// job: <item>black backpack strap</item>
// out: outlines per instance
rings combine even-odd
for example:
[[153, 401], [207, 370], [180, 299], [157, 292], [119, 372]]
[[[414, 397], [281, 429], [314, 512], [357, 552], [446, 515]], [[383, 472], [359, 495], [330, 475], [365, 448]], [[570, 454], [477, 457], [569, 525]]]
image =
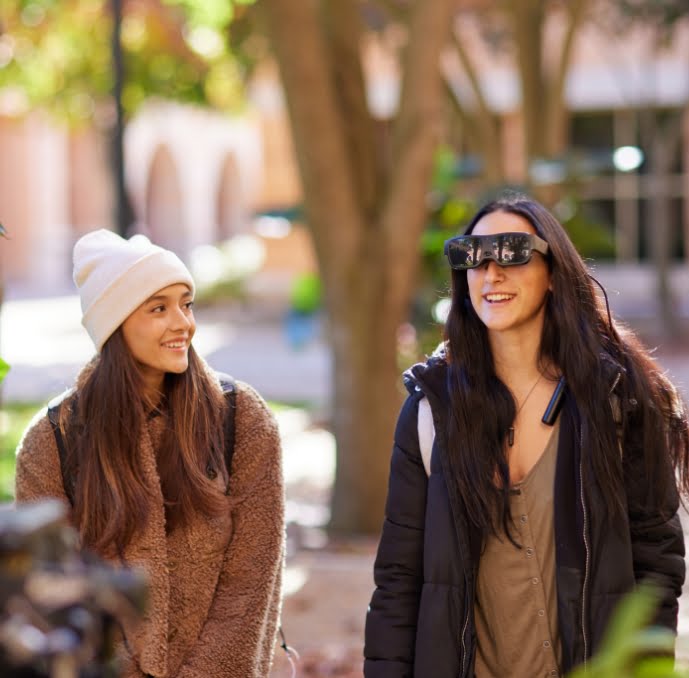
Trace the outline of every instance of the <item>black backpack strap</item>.
[[54, 435], [58, 451], [63, 488], [71, 506], [74, 506], [74, 478], [68, 478], [66, 471], [66, 460], [67, 452], [63, 435], [59, 425], [60, 417], [60, 412], [65, 398], [60, 398], [57, 402], [53, 401], [55, 403], [48, 406], [47, 413]]
[[221, 373], [219, 375], [220, 382], [228, 407], [224, 430], [225, 434], [225, 463], [228, 476], [231, 475], [231, 469], [234, 452], [235, 442], [235, 427], [237, 391], [237, 386], [235, 381], [231, 376]]

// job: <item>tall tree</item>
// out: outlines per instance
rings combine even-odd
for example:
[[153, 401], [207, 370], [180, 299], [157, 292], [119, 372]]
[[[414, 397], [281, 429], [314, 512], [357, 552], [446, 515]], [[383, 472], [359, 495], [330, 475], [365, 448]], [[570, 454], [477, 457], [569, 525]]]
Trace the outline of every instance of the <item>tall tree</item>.
[[[560, 3], [544, 0], [478, 2], [438, 0], [428, 3], [387, 0], [365, 3], [354, 0], [261, 0], [257, 6], [264, 14], [273, 51], [279, 64], [303, 186], [305, 206], [323, 278], [329, 317], [329, 333], [334, 355], [334, 426], [338, 451], [331, 524], [334, 530], [375, 531], [380, 528], [392, 428], [401, 397], [395, 354], [397, 329], [407, 316], [417, 268], [419, 240], [425, 223], [433, 154], [441, 140], [447, 117], [447, 92], [467, 129], [474, 134], [486, 163], [485, 179], [494, 184], [504, 183], [501, 141], [496, 117], [485, 98], [480, 71], [456, 30], [465, 13], [475, 13], [481, 21], [499, 19], [509, 30], [515, 69], [521, 81], [527, 158], [555, 155], [563, 149], [565, 138], [564, 85], [575, 35], [590, 0]], [[367, 105], [361, 55], [364, 26], [362, 9], [402, 26], [406, 39], [400, 60], [401, 94], [389, 140], [371, 118]], [[555, 3], [566, 18], [565, 36], [555, 61], [542, 50], [547, 11]], [[440, 63], [452, 50], [473, 91], [473, 104], [461, 100], [450, 71]]]
[[418, 245], [426, 216], [425, 198], [429, 187], [434, 152], [440, 140], [443, 123], [443, 90], [439, 67], [440, 48], [447, 42], [453, 0], [411, 3], [405, 52], [403, 59], [401, 95], [390, 142], [382, 135], [368, 110], [361, 56], [363, 30], [359, 1], [353, 0], [324, 0], [309, 2], [289, 0], [261, 0], [273, 49], [280, 68], [303, 185], [305, 210], [313, 235], [323, 281], [329, 317], [329, 335], [334, 357], [334, 429], [338, 445], [336, 478], [332, 506], [331, 528], [338, 531], [375, 532], [380, 529], [392, 431], [401, 396], [396, 359], [396, 333], [407, 314], [416, 272]]

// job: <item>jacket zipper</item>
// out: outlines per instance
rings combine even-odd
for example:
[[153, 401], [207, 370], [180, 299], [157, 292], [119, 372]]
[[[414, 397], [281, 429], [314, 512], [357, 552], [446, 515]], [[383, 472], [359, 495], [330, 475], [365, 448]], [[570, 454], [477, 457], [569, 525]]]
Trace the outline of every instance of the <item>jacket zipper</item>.
[[590, 547], [588, 537], [588, 515], [584, 493], [583, 480], [583, 432], [580, 430], [580, 497], [583, 513], [583, 537], [586, 554], [585, 570], [582, 594], [582, 603], [581, 620], [582, 634], [584, 645], [584, 659], [583, 663], [585, 673], [587, 669], [588, 645], [586, 622], [586, 617], [587, 595], [590, 564]]
[[466, 630], [468, 626], [470, 613], [469, 607], [467, 607], [466, 617], [462, 628], [461, 637], [462, 656], [461, 665], [461, 674], [462, 678], [464, 678], [465, 674], [466, 649], [465, 636]]
[[[586, 620], [587, 594], [588, 590], [590, 570], [590, 546], [588, 538], [588, 515], [584, 493], [583, 476], [583, 430], [580, 430], [580, 435], [579, 439], [580, 445], [580, 497], [583, 514], [583, 538], [586, 554], [585, 571], [582, 592], [582, 601], [581, 622], [582, 634], [584, 646], [584, 656], [583, 660], [584, 672], [587, 670], [588, 650], [588, 644]], [[622, 373], [618, 371], [613, 384], [609, 392], [612, 393], [618, 384]]]

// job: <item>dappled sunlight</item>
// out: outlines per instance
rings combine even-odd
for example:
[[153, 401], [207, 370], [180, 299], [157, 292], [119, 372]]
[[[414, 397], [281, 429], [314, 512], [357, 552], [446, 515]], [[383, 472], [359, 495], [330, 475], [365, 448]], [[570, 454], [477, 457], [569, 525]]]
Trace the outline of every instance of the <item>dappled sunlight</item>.
[[283, 578], [283, 596], [289, 596], [295, 594], [303, 587], [307, 580], [308, 576], [308, 572], [304, 567], [296, 566], [286, 566]]
[[204, 323], [198, 324], [193, 341], [194, 348], [198, 354], [204, 356], [224, 346], [230, 345], [237, 339], [237, 329], [225, 323]]
[[95, 351], [87, 332], [80, 326], [81, 312], [78, 295], [19, 301], [7, 301], [3, 303], [0, 327], [0, 342], [3, 358], [12, 366], [23, 364], [35, 366], [82, 364], [88, 361]]
[[332, 433], [324, 429], [312, 426], [309, 413], [302, 409], [295, 408], [276, 412], [283, 451], [283, 469], [286, 487], [286, 520], [288, 527], [288, 552], [292, 553], [303, 547], [318, 548], [325, 545], [326, 541], [322, 528], [326, 525], [330, 517], [329, 500], [335, 474], [336, 453], [335, 440]]
[[295, 409], [276, 413], [283, 446], [283, 468], [287, 484], [303, 481], [309, 481], [317, 486], [329, 486], [333, 483], [335, 468], [335, 443], [334, 436], [326, 430], [316, 428], [310, 430], [306, 428], [309, 424], [309, 415], [305, 410]]

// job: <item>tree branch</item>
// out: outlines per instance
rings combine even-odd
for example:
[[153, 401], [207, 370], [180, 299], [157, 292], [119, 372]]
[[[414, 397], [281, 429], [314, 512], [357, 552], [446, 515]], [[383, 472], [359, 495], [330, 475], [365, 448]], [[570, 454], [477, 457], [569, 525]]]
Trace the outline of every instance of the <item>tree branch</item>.
[[480, 84], [476, 70], [467, 53], [457, 33], [456, 29], [451, 30], [452, 44], [463, 67], [473, 91], [480, 114], [490, 118], [492, 113], [487, 103]]
[[363, 217], [356, 198], [356, 183], [353, 178], [349, 152], [346, 146], [343, 120], [329, 63], [328, 53], [317, 3], [291, 0], [262, 0], [261, 4], [266, 15], [268, 31], [280, 70], [302, 182], [307, 216], [313, 235], [327, 294], [338, 285], [346, 285], [346, 270], [356, 255], [363, 232]]
[[394, 2], [394, 0], [376, 0], [373, 4], [383, 9], [388, 15], [392, 21], [396, 21], [402, 23], [407, 23], [408, 19], [408, 11], [403, 8], [399, 3]]
[[[490, 108], [483, 94], [476, 70], [455, 30], [452, 30], [452, 44], [456, 51], [471, 85], [476, 101], [478, 109], [472, 117], [465, 109], [463, 113], [464, 122], [470, 124], [474, 137], [478, 139], [484, 162], [484, 174], [487, 181], [492, 184], [502, 182], [503, 176], [499, 132], [493, 112]], [[456, 92], [448, 83], [449, 74], [445, 71], [445, 80], [451, 95], [451, 101], [456, 106], [461, 106]]]
[[550, 78], [547, 84], [546, 112], [547, 110], [545, 148], [548, 155], [555, 155], [562, 150], [562, 146], [565, 142], [563, 129], [566, 110], [564, 99], [565, 95], [565, 85], [571, 62], [576, 35], [582, 23], [586, 10], [590, 4], [590, 0], [571, 0], [567, 4], [569, 17], [569, 21], [556, 71]]
[[542, 102], [545, 94], [544, 87], [542, 36], [544, 16], [543, 0], [503, 0], [503, 4], [511, 21], [516, 49], [517, 66], [520, 76], [522, 91], [522, 114], [524, 118], [525, 139], [527, 152], [527, 160], [543, 154], [542, 115]]
[[363, 29], [358, 3], [340, 0], [328, 0], [324, 3], [326, 32], [328, 36], [329, 62], [342, 119], [353, 180], [356, 185], [356, 197], [367, 220], [372, 220], [375, 215], [377, 199], [379, 195], [380, 179], [374, 123], [368, 108], [365, 82], [361, 62], [361, 48]]
[[[389, 186], [381, 217], [384, 253], [394, 261], [417, 261], [418, 241], [426, 220], [426, 197], [429, 187], [434, 152], [441, 138], [443, 118], [443, 88], [439, 61], [442, 47], [446, 44], [452, 15], [453, 0], [435, 0], [430, 3], [414, 2], [411, 10], [408, 45], [404, 56], [404, 74], [398, 115], [393, 132], [392, 161]], [[401, 305], [408, 302], [414, 276], [403, 266], [390, 266], [385, 292], [390, 303]]]

